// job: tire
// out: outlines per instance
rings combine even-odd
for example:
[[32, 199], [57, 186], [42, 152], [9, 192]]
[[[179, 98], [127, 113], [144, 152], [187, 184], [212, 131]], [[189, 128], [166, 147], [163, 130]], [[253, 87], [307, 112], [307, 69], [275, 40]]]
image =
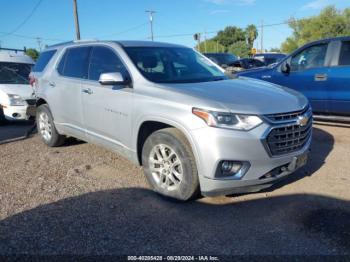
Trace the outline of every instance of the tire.
[[189, 143], [184, 135], [178, 130], [174, 128], [166, 128], [152, 133], [146, 140], [142, 149], [142, 162], [145, 175], [149, 183], [154, 191], [164, 196], [176, 199], [182, 201], [186, 201], [195, 198], [199, 193], [199, 184], [198, 173], [194, 156]]
[[0, 125], [2, 125], [6, 124], [6, 119], [4, 114], [3, 109], [0, 104]]
[[48, 105], [46, 104], [42, 104], [44, 105], [40, 105], [37, 109], [36, 116], [36, 121], [38, 132], [42, 140], [47, 146], [52, 147], [56, 147], [60, 146], [65, 143], [66, 137], [64, 136], [59, 134], [56, 129], [54, 123], [52, 115]]

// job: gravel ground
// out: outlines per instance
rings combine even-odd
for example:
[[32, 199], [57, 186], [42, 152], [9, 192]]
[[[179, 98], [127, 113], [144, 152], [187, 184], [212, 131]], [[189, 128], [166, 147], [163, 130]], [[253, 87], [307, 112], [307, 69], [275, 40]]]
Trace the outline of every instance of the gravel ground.
[[[0, 254], [83, 254], [88, 255], [115, 254], [156, 255], [160, 254], [175, 255], [270, 254], [319, 255], [350, 254], [350, 143], [349, 128], [337, 125], [315, 125], [311, 157], [308, 165], [274, 188], [261, 193], [200, 199], [187, 203], [178, 203], [163, 199], [150, 191], [140, 168], [133, 165], [123, 158], [94, 145], [71, 140], [63, 147], [47, 148], [36, 135], [26, 139], [0, 145]], [[0, 143], [5, 139], [19, 137], [30, 125], [20, 124], [0, 128]]]

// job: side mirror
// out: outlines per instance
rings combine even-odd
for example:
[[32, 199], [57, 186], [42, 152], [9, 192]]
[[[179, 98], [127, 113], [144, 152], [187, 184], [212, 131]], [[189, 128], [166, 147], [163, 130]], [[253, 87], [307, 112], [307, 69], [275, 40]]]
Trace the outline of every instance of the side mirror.
[[281, 67], [281, 72], [286, 73], [284, 74], [289, 74], [291, 69], [289, 64], [290, 63], [286, 62], [282, 64]]
[[119, 85], [117, 84], [125, 85], [130, 83], [130, 80], [125, 78], [120, 72], [114, 72], [110, 73], [102, 73], [99, 78], [99, 83], [102, 85]]

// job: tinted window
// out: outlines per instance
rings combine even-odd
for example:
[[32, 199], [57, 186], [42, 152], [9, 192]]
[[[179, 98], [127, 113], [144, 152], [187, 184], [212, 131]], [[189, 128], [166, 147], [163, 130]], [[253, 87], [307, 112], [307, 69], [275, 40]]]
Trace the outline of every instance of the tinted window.
[[50, 50], [41, 53], [38, 60], [33, 68], [33, 72], [42, 72], [53, 56], [56, 52], [56, 50]]
[[64, 73], [64, 68], [67, 55], [67, 50], [62, 57], [57, 68], [58, 73], [61, 75], [65, 74]]
[[0, 84], [29, 84], [28, 79], [29, 74], [32, 66], [31, 64], [15, 63], [4, 62], [0, 62]]
[[165, 47], [126, 47], [125, 50], [142, 75], [147, 79], [153, 82], [160, 83], [182, 83], [201, 82], [222, 80], [228, 78], [221, 71], [204, 57], [198, 54], [189, 48]]
[[[67, 49], [66, 53], [61, 60], [61, 61], [59, 65], [58, 70], [62, 75], [70, 77], [86, 79], [88, 78], [88, 68], [90, 51], [91, 47], [79, 47], [77, 48], [71, 48]], [[60, 64], [64, 63], [64, 65]]]
[[89, 79], [97, 81], [102, 73], [120, 72], [121, 73], [126, 77], [127, 77], [127, 71], [123, 64], [119, 58], [111, 49], [104, 47], [93, 47], [90, 60], [89, 71]]
[[350, 41], [346, 42], [343, 42], [342, 45], [339, 60], [339, 65], [350, 65]]
[[327, 44], [318, 44], [320, 45], [315, 45], [307, 48], [302, 51], [296, 55], [291, 59], [291, 71], [296, 71], [305, 70], [311, 68], [323, 67], [324, 65], [327, 49]]

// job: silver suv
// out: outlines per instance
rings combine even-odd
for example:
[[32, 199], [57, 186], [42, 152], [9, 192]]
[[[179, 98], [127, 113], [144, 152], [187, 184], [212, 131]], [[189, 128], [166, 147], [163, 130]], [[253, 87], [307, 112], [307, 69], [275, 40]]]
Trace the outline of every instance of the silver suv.
[[228, 79], [221, 68], [194, 50], [180, 45], [152, 42], [130, 41], [79, 41], [52, 46], [42, 53], [38, 63], [43, 64], [38, 71], [31, 73], [34, 79], [37, 98], [37, 126], [43, 141], [49, 146], [58, 146], [63, 144], [67, 136], [75, 137], [110, 149], [121, 154], [141, 166], [152, 188], [159, 194], [186, 201], [199, 193], [205, 195], [217, 195], [260, 191], [305, 165], [311, 140], [312, 124], [311, 108], [303, 95], [287, 88], [248, 78]]

